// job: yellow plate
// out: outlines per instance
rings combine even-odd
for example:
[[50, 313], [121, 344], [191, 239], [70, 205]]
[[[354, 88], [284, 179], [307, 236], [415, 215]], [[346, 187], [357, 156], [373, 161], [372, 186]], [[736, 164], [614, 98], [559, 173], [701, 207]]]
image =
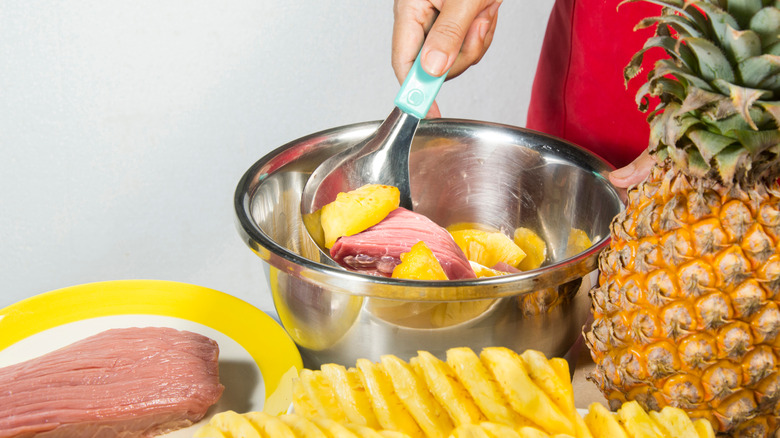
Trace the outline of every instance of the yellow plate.
[[[302, 367], [302, 359], [295, 345], [281, 326], [261, 310], [233, 296], [208, 288], [176, 282], [151, 280], [124, 280], [84, 284], [44, 293], [24, 300], [0, 310], [0, 367], [33, 358], [110, 328], [140, 326], [164, 326], [201, 333], [216, 340], [220, 347], [220, 376], [225, 388], [222, 398], [209, 412], [200, 425], [215, 413], [230, 409], [240, 412], [267, 409], [273, 404], [275, 410], [286, 409], [290, 380]], [[167, 436], [190, 436], [194, 427], [171, 433]]]

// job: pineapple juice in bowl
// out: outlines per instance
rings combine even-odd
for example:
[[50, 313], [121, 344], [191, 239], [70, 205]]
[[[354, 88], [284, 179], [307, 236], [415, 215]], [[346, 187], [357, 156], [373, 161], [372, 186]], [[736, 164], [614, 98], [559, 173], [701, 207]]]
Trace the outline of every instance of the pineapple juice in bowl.
[[[245, 174], [236, 188], [235, 203], [238, 230], [249, 247], [263, 260], [276, 308], [284, 327], [299, 346], [307, 366], [315, 367], [328, 362], [351, 364], [358, 358], [377, 360], [381, 354], [392, 353], [407, 359], [423, 349], [441, 356], [449, 347], [468, 346], [475, 349], [497, 345], [519, 350], [534, 348], [550, 356], [562, 356], [572, 347], [589, 315], [588, 290], [597, 283], [597, 255], [608, 241], [610, 219], [623, 208], [617, 193], [605, 178], [611, 166], [586, 150], [553, 137], [514, 127], [481, 122], [444, 119], [422, 121], [409, 156], [414, 210], [442, 226], [469, 222], [508, 232], [526, 226], [545, 240], [549, 257], [541, 268], [506, 276], [458, 281], [416, 281], [367, 276], [317, 262], [318, 250], [303, 225], [299, 207], [301, 191], [309, 174], [324, 159], [361, 140], [377, 128], [375, 122], [338, 127], [293, 141], [260, 158]], [[572, 229], [582, 230], [594, 244], [576, 255], [567, 254]]]

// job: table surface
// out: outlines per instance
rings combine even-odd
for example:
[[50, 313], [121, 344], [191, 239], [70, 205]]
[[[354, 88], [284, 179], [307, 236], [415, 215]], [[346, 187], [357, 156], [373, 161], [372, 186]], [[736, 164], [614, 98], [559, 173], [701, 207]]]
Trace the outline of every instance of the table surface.
[[608, 403], [595, 384], [587, 379], [588, 375], [593, 372], [595, 365], [591, 357], [588, 349], [583, 345], [577, 352], [574, 373], [572, 383], [575, 400], [575, 406], [580, 409], [587, 409], [590, 404], [596, 402], [600, 403], [608, 407]]

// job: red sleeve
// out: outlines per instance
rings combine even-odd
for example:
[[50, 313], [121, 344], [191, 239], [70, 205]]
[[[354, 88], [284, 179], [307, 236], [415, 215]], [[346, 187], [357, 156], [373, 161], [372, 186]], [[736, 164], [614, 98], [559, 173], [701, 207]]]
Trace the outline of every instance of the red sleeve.
[[632, 30], [641, 18], [658, 15], [661, 7], [644, 2], [623, 4], [618, 10], [619, 0], [557, 0], [554, 5], [549, 20], [533, 86], [526, 127], [558, 136], [590, 150], [618, 167], [628, 164], [647, 147], [649, 130], [646, 120], [647, 114], [639, 111], [635, 102], [635, 94], [652, 65], [663, 53], [652, 49], [645, 57], [642, 73], [625, 87], [622, 71], [634, 54], [641, 49], [648, 37], [652, 36], [654, 29]]

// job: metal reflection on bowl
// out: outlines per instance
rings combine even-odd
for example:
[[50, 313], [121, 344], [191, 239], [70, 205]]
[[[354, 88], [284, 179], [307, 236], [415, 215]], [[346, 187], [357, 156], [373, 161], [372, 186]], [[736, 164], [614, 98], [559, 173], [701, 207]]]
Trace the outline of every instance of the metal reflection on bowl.
[[[550, 356], [562, 356], [574, 345], [589, 314], [588, 290], [597, 282], [598, 254], [608, 243], [610, 221], [623, 207], [618, 195], [605, 176], [612, 168], [597, 156], [562, 140], [520, 128], [483, 122], [441, 119], [421, 122], [409, 158], [414, 209], [443, 226], [464, 222], [477, 223], [509, 233], [520, 225], [536, 231], [548, 244], [548, 257], [543, 267], [518, 274], [474, 280], [428, 282], [372, 277], [323, 263], [302, 222], [299, 197], [309, 174], [328, 157], [370, 135], [379, 122], [351, 125], [320, 132], [288, 143], [267, 154], [249, 168], [237, 186], [234, 198], [238, 231], [263, 262], [281, 323], [298, 345], [307, 366], [316, 367], [329, 362], [351, 365], [359, 358], [378, 360], [381, 355], [391, 353], [406, 359], [425, 349], [442, 358], [448, 348], [465, 346], [477, 350], [486, 346], [504, 346], [517, 350], [534, 348]], [[583, 230], [593, 241], [591, 248], [569, 255], [568, 235], [573, 228]]]

